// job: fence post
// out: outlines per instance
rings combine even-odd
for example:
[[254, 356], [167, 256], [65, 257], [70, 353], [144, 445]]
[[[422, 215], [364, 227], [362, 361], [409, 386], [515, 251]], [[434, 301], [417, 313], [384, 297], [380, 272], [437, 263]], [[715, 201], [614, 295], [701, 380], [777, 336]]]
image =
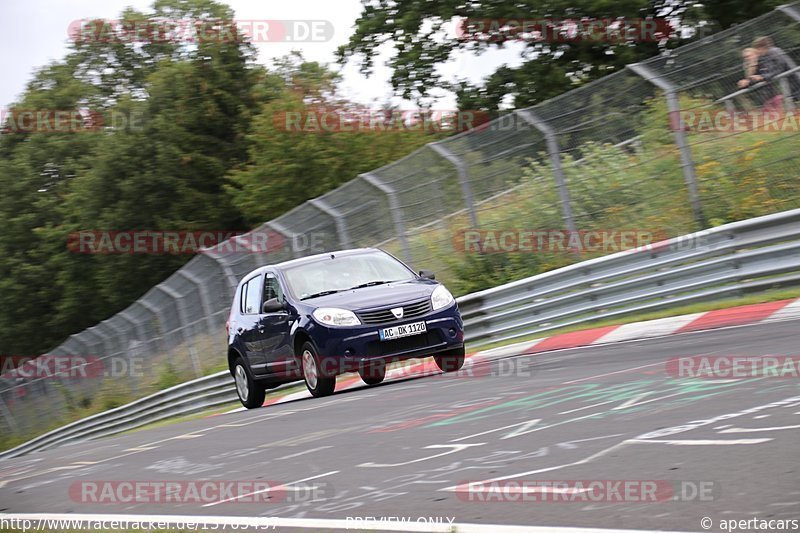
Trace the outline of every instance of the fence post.
[[358, 176], [364, 181], [386, 194], [397, 236], [401, 243], [404, 258], [407, 263], [412, 263], [411, 253], [400, 206], [398, 201], [396, 192], [394, 188], [382, 181], [375, 175], [371, 173], [365, 173]]
[[321, 197], [308, 200], [309, 204], [334, 219], [340, 244], [343, 249], [351, 248], [351, 242], [349, 237], [345, 219], [343, 215], [335, 208], [325, 203]]
[[269, 227], [278, 233], [282, 234], [284, 237], [289, 239], [289, 253], [292, 258], [302, 257], [302, 255], [298, 256], [295, 247], [297, 243], [296, 238], [299, 234], [290, 230], [280, 223], [274, 220], [265, 223], [265, 225]]
[[201, 279], [192, 273], [187, 272], [187, 268], [185, 267], [178, 270], [176, 273], [195, 285], [199, 292], [203, 312], [206, 317], [209, 332], [213, 332], [215, 325], [212, 318], [213, 312], [211, 308], [211, 305], [208, 285], [203, 283]]
[[110, 356], [112, 352], [110, 345], [109, 337], [104, 333], [99, 330], [99, 324], [88, 328], [83, 332], [89, 333], [100, 339], [103, 346], [103, 350], [106, 357], [101, 356], [100, 358], [103, 359]]
[[448, 150], [438, 142], [427, 144], [431, 149], [456, 167], [462, 191], [463, 198], [469, 215], [471, 224], [473, 228], [478, 228], [479, 226], [470, 184], [469, 183], [467, 168], [463, 160]]
[[164, 338], [167, 332], [166, 326], [167, 322], [164, 316], [163, 309], [156, 307], [151, 303], [146, 301], [145, 298], [147, 294], [145, 296], [139, 299], [138, 302], [143, 307], [155, 315], [157, 318], [159, 328], [159, 334], [156, 339], [149, 338], [148, 341], [156, 340], [156, 352], [166, 349], [166, 344]]
[[207, 251], [204, 253], [217, 263], [223, 271], [228, 282], [231, 294], [230, 293], [231, 299], [234, 295], [239, 282], [237, 277], [230, 266], [220, 257], [219, 257], [217, 252]]
[[142, 323], [135, 320], [126, 309], [119, 313], [120, 317], [132, 324], [137, 333], [137, 337], [142, 340], [147, 338], [146, 332]]
[[187, 344], [191, 362], [194, 370], [197, 377], [202, 377], [202, 372], [196, 350], [192, 341], [192, 335], [187, 332], [190, 322], [185, 309], [180, 302], [181, 297], [179, 293], [173, 289], [166, 286], [166, 283], [157, 284], [155, 288], [161, 291], [175, 301], [181, 323], [180, 329], [183, 340]]
[[[664, 91], [669, 114], [668, 121], [673, 129], [675, 140], [680, 152], [682, 170], [685, 182], [689, 193], [689, 197], [694, 217], [701, 229], [708, 227], [703, 212], [695, 173], [695, 169], [690, 148], [680, 122], [680, 106], [677, 94], [677, 88], [641, 63], [634, 63], [626, 66], [641, 77]], [[672, 122], [677, 118], [677, 123]]]
[[795, 9], [792, 5], [780, 5], [776, 9], [784, 13], [797, 22], [800, 22], [800, 11]]
[[[2, 397], [2, 395], [0, 392], [0, 411], [2, 411], [3, 417], [6, 421], [6, 423], [11, 431], [15, 433], [19, 431], [19, 426], [17, 425], [12, 413], [11, 413]], [[7, 390], [14, 390], [11, 388]]]
[[560, 148], [554, 132], [550, 126], [528, 109], [518, 110], [519, 115], [528, 123], [542, 133], [545, 138], [552, 165], [561, 203], [564, 222], [568, 231], [573, 235], [577, 234], [577, 228], [572, 208], [570, 196], [561, 162]]

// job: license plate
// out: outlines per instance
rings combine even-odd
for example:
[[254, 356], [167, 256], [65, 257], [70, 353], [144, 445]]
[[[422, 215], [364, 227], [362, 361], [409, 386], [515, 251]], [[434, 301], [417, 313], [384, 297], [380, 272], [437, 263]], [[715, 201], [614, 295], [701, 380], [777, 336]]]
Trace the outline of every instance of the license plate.
[[424, 333], [427, 331], [425, 322], [418, 322], [416, 323], [406, 324], [383, 329], [379, 331], [380, 340], [390, 340], [403, 337]]

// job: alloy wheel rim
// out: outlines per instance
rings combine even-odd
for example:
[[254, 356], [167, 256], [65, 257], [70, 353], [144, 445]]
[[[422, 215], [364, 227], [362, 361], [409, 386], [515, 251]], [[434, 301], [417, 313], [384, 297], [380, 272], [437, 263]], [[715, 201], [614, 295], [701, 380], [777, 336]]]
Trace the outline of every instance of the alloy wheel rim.
[[317, 385], [317, 370], [316, 363], [313, 356], [309, 350], [305, 350], [303, 354], [303, 370], [304, 376], [310, 388], [314, 389]]
[[237, 391], [241, 400], [246, 401], [248, 398], [249, 393], [249, 389], [247, 381], [247, 377], [243, 368], [241, 365], [237, 365], [235, 372], [235, 379]]

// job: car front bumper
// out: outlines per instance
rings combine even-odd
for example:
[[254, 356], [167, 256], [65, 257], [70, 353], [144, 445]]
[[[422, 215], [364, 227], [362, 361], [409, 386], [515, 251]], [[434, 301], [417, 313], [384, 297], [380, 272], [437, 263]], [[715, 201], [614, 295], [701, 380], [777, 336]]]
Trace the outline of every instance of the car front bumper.
[[[380, 362], [385, 363], [413, 358], [426, 357], [439, 353], [462, 348], [464, 344], [463, 322], [455, 304], [421, 317], [377, 325], [364, 325], [339, 328], [322, 327], [318, 325], [309, 332], [318, 350], [324, 372], [329, 375], [353, 371]], [[427, 332], [389, 340], [380, 340], [379, 331], [385, 328], [425, 321]]]

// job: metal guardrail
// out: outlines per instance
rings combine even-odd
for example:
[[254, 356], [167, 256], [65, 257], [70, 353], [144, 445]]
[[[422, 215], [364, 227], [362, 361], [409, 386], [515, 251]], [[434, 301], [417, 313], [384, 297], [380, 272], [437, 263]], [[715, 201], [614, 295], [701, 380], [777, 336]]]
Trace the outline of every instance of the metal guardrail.
[[[726, 295], [790, 284], [800, 283], [800, 208], [726, 225], [669, 240], [646, 247], [601, 257], [458, 298], [470, 347], [520, 338], [555, 329], [636, 312], [649, 311], [702, 300], [714, 300]], [[173, 387], [120, 407], [75, 422], [40, 436], [1, 454], [1, 460], [66, 444], [81, 442], [127, 431], [164, 419], [196, 412], [207, 408], [237, 401], [232, 378], [227, 370]]]
[[650, 311], [698, 301], [715, 299], [727, 295], [800, 282], [800, 209], [733, 223], [672, 239], [643, 248], [622, 252], [583, 262], [462, 297], [458, 300], [471, 346], [478, 347], [491, 343], [510, 340], [556, 329], [637, 312]]
[[[213, 407], [238, 402], [233, 379], [228, 371], [222, 371], [217, 373], [172, 387], [119, 407], [77, 421], [51, 431], [0, 454], [0, 460], [10, 458], [67, 444], [73, 444], [125, 432], [169, 418], [191, 414]], [[289, 384], [271, 390], [289, 388]]]

